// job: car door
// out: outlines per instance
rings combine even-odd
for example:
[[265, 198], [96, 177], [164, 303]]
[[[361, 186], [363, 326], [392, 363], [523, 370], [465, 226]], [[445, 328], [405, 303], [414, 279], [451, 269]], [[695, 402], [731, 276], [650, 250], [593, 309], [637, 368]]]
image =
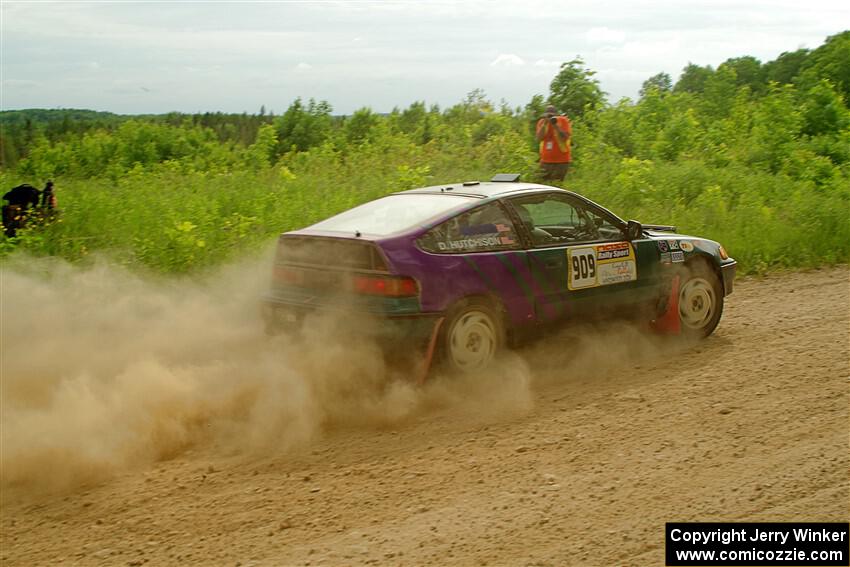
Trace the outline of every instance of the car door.
[[444, 310], [457, 300], [469, 296], [486, 295], [498, 300], [503, 307], [512, 326], [526, 325], [534, 322], [535, 293], [532, 287], [526, 254], [511, 215], [500, 201], [491, 201], [458, 214], [440, 223], [418, 238], [417, 247], [441, 261], [428, 263], [427, 277], [419, 278], [430, 284], [422, 297], [423, 309]]
[[535, 300], [537, 320], [542, 321], [581, 316], [588, 313], [614, 312], [645, 300], [654, 270], [646, 269], [645, 257], [651, 248], [639, 242], [626, 240], [622, 221], [605, 211], [569, 194], [557, 192], [544, 192], [508, 199], [509, 205], [523, 229], [528, 251], [527, 260], [538, 291]]

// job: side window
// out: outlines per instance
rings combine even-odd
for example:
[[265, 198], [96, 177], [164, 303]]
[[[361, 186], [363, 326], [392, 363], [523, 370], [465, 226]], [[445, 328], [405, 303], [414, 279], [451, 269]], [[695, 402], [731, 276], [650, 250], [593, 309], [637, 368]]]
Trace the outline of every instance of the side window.
[[519, 242], [512, 222], [505, 211], [499, 203], [494, 202], [458, 215], [446, 221], [432, 229], [418, 240], [419, 247], [428, 252], [449, 254], [456, 253], [483, 252], [515, 249], [519, 248]]
[[607, 219], [591, 211], [584, 209], [581, 204], [574, 204], [560, 195], [536, 195], [529, 197], [519, 198], [511, 202], [520, 218], [530, 233], [534, 246], [542, 246], [565, 243], [612, 240], [622, 240], [622, 232]]
[[624, 236], [623, 231], [617, 226], [613, 224], [605, 217], [596, 214], [595, 212], [588, 210], [586, 212], [592, 223], [597, 227], [599, 239], [604, 240], [623, 240]]

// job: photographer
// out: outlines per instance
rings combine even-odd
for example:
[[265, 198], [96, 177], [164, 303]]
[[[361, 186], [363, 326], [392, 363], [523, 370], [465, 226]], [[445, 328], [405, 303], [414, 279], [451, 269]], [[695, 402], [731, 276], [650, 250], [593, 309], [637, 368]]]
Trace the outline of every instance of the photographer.
[[566, 116], [558, 115], [557, 110], [553, 105], [548, 105], [544, 114], [538, 121], [536, 127], [536, 137], [539, 142], [540, 163], [543, 180], [563, 180], [568, 170], [571, 159], [570, 145], [571, 131], [571, 123]]

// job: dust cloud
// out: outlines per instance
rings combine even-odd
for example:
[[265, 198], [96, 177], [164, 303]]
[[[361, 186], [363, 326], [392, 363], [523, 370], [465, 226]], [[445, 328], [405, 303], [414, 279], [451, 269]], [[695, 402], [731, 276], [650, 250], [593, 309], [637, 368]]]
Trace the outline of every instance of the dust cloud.
[[490, 417], [531, 408], [530, 372], [520, 357], [509, 354], [498, 370], [483, 377], [435, 377], [423, 387], [416, 386], [410, 372], [386, 366], [380, 346], [342, 317], [308, 317], [299, 333], [277, 337], [266, 337], [259, 314], [259, 298], [268, 285], [270, 258], [265, 257], [225, 268], [201, 281], [152, 279], [133, 274], [106, 260], [84, 269], [53, 260], [19, 258], [7, 261], [2, 270], [2, 348], [0, 416], [0, 485], [7, 493], [52, 492], [98, 482], [119, 472], [176, 456], [193, 446], [206, 445], [235, 455], [282, 453], [304, 446], [334, 427], [389, 427], [445, 405], [464, 404], [464, 410]]

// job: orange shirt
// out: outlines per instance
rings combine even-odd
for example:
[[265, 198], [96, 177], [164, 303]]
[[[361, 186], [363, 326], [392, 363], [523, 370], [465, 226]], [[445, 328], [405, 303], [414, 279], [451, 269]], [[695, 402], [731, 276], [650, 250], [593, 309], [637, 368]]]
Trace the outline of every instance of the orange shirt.
[[[546, 163], [571, 163], [570, 139], [562, 140], [557, 134], [553, 126], [541, 118], [536, 125], [539, 127], [542, 121], [545, 125], [545, 131], [544, 136], [540, 143], [539, 149], [540, 153], [540, 161]], [[565, 131], [571, 135], [571, 124], [569, 120], [566, 116], [557, 116], [558, 125]]]

